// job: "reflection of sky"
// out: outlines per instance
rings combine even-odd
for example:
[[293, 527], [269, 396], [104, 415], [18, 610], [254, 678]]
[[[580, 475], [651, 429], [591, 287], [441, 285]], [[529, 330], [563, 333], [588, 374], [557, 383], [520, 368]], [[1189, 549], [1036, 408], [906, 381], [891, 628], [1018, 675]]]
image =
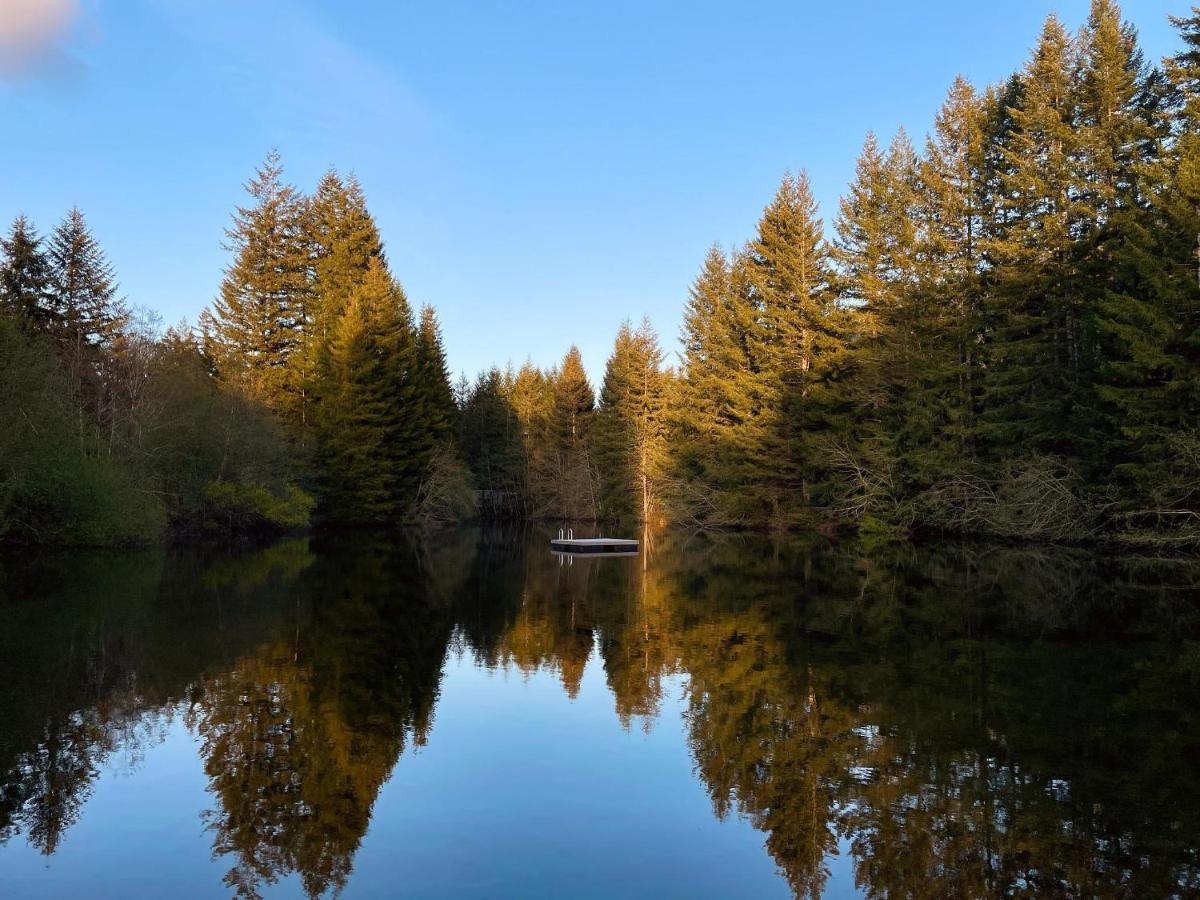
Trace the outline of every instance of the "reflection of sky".
[[[569, 699], [556, 672], [482, 669], [469, 653], [449, 657], [427, 746], [406, 751], [374, 804], [371, 826], [356, 855], [345, 896], [636, 896], [787, 897], [789, 892], [763, 845], [764, 835], [736, 817], [717, 821], [704, 786], [693, 774], [682, 722], [684, 678], [664, 678], [661, 712], [647, 734], [636, 721], [628, 731], [621, 728], [600, 661], [590, 658], [577, 699]], [[118, 753], [101, 775], [78, 823], [68, 830], [57, 853], [46, 859], [19, 836], [0, 849], [0, 876], [6, 897], [220, 896], [229, 893], [220, 882], [234, 858], [211, 860], [211, 835], [204, 831], [201, 815], [211, 802], [196, 742], [176, 716], [161, 744], [150, 749], [132, 775]], [[829, 896], [847, 896], [855, 888], [846, 846], [830, 861]], [[302, 893], [294, 875], [264, 893], [286, 895]]]

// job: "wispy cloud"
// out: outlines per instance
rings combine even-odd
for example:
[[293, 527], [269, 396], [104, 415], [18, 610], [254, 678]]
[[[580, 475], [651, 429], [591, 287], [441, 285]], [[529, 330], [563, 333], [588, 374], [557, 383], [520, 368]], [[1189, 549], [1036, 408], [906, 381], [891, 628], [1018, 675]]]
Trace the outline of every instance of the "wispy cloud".
[[428, 126], [428, 115], [419, 99], [391, 68], [334, 34], [304, 3], [293, 0], [263, 0], [250, 4], [229, 0], [149, 0], [175, 32], [212, 49], [231, 95], [244, 105], [268, 115], [280, 141], [312, 142], [321, 139], [356, 143], [364, 152], [377, 142], [381, 131], [399, 132], [411, 137]]
[[0, 78], [13, 80], [33, 76], [56, 74], [75, 68], [77, 64], [64, 48], [64, 42], [80, 12], [78, 0], [0, 0]]

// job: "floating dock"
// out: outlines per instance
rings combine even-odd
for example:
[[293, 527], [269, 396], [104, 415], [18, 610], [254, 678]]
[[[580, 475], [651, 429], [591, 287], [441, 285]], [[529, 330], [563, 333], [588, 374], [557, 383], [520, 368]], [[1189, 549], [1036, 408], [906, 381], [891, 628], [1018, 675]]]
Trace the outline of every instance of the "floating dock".
[[578, 538], [561, 536], [551, 540], [551, 550], [558, 553], [579, 554], [626, 555], [637, 554], [639, 550], [639, 541], [631, 539], [609, 538], [604, 537], [594, 538]]

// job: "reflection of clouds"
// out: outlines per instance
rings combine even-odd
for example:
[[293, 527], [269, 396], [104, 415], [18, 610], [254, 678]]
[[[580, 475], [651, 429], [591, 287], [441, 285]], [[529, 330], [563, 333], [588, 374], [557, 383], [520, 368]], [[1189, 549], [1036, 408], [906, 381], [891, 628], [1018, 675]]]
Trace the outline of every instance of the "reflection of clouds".
[[10, 78], [56, 72], [74, 66], [72, 61], [60, 44], [79, 11], [77, 0], [4, 0], [0, 5], [0, 77]]

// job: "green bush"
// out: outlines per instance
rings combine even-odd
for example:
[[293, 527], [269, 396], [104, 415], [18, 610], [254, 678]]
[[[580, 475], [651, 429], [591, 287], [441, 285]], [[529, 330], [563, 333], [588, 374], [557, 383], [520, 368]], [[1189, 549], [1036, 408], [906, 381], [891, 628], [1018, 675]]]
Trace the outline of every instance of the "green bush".
[[264, 485], [217, 481], [209, 484], [204, 491], [204, 510], [202, 522], [204, 530], [232, 535], [292, 531], [307, 527], [315, 502], [312, 497], [294, 485], [287, 485], [278, 496]]

